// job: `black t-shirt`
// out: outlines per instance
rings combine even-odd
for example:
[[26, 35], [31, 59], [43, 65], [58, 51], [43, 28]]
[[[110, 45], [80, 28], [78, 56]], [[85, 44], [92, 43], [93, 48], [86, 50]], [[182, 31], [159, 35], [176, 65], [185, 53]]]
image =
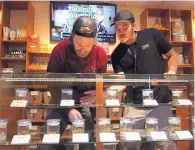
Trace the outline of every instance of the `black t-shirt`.
[[[133, 46], [135, 46], [135, 42], [133, 45], [128, 45], [121, 43], [117, 46], [113, 53], [112, 52], [111, 59], [112, 63], [115, 73], [123, 72], [126, 73], [147, 74], [163, 74], [164, 72], [164, 63], [163, 59], [162, 54], [166, 54], [168, 52], [172, 49], [172, 45], [167, 41], [161, 33], [161, 32], [156, 29], [152, 28], [148, 28], [137, 32], [136, 49], [136, 60], [132, 59], [135, 57], [129, 54], [128, 50], [132, 51]], [[136, 68], [137, 72], [134, 72], [135, 66]]]
[[[123, 72], [126, 74], [162, 74], [164, 73], [164, 69], [165, 63], [163, 59], [162, 54], [166, 54], [168, 52], [172, 49], [172, 45], [167, 41], [161, 33], [161, 32], [156, 29], [152, 28], [148, 28], [137, 32], [137, 38], [135, 43], [131, 45], [127, 45], [122, 43], [119, 44], [113, 52], [111, 56], [112, 65], [115, 72], [116, 73]], [[127, 87], [127, 96], [125, 96], [129, 99], [125, 101], [127, 102], [142, 103], [142, 89], [148, 87], [139, 87], [137, 88]], [[157, 102], [165, 102], [164, 100], [167, 95], [168, 89], [163, 87], [164, 88], [159, 88], [164, 91], [161, 91], [159, 89], [157, 94], [156, 94], [158, 98]], [[165, 94], [159, 97], [159, 93], [165, 91]], [[167, 98], [165, 99], [169, 99], [171, 98]]]

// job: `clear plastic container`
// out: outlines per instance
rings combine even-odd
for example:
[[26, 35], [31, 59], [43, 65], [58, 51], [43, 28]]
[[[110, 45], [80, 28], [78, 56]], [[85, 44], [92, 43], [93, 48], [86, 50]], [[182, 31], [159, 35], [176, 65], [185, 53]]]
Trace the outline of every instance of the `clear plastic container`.
[[142, 89], [142, 94], [143, 100], [152, 99], [153, 99], [153, 89]]
[[183, 97], [183, 91], [180, 89], [175, 89], [173, 90], [172, 91], [172, 102], [173, 104], [177, 104], [177, 100], [180, 99], [184, 98]]
[[72, 133], [75, 133], [73, 134], [78, 133], [84, 133], [85, 121], [84, 119], [76, 119], [72, 121]]
[[60, 119], [50, 119], [46, 121], [47, 125], [47, 134], [60, 134]]
[[111, 132], [111, 120], [108, 118], [101, 118], [98, 120], [99, 128], [99, 133], [104, 133]]
[[106, 96], [106, 100], [117, 99], [117, 89], [112, 89], [114, 90], [106, 90], [105, 92]]
[[18, 120], [17, 123], [17, 134], [20, 135], [30, 135], [31, 133], [31, 131], [32, 121], [27, 119], [22, 119], [24, 120]]
[[149, 136], [151, 132], [157, 132], [158, 130], [158, 118], [152, 117], [148, 117], [150, 118], [146, 118], [145, 128], [147, 136], [148, 134]]
[[73, 98], [73, 90], [71, 89], [61, 89], [61, 99], [64, 100], [72, 100]]
[[7, 126], [8, 120], [0, 119], [0, 143], [5, 143], [7, 139]]
[[132, 130], [132, 123], [133, 119], [129, 117], [124, 117], [120, 118], [120, 132], [131, 132]]
[[173, 136], [172, 135], [174, 136], [176, 131], [180, 131], [181, 129], [181, 118], [177, 117], [169, 117], [168, 119], [169, 127], [169, 131], [168, 129], [169, 136]]
[[129, 117], [124, 117], [120, 118], [120, 137], [123, 141], [125, 139], [124, 134], [124, 132], [131, 132], [132, 130], [132, 123], [133, 119]]
[[15, 89], [16, 95], [15, 99], [18, 100], [27, 100], [28, 89], [26, 88], [17, 88], [19, 89]]

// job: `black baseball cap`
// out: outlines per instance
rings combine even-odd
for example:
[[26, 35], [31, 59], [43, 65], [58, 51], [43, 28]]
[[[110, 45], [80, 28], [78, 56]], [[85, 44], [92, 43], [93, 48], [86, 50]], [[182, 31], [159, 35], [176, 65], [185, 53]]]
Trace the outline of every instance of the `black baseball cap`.
[[78, 17], [75, 21], [73, 25], [72, 32], [73, 33], [80, 36], [89, 37], [95, 37], [97, 32], [97, 25], [94, 19], [89, 18], [91, 17], [85, 16], [81, 16], [79, 17]]
[[112, 26], [115, 25], [116, 22], [121, 21], [128, 21], [132, 23], [136, 22], [135, 21], [134, 15], [129, 11], [127, 10], [123, 10], [119, 12], [118, 12], [114, 18], [114, 23], [110, 25]]

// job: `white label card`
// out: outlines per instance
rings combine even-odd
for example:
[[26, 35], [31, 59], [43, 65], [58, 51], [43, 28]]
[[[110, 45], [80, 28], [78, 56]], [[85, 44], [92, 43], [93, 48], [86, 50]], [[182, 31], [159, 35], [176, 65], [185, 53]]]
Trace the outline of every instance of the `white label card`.
[[61, 100], [60, 106], [74, 106], [74, 100]]
[[37, 113], [37, 109], [30, 109], [30, 113], [32, 113], [36, 114]]
[[116, 140], [116, 138], [115, 133], [100, 133], [100, 142], [115, 142]]
[[143, 105], [148, 106], [158, 106], [158, 104], [156, 100], [152, 100], [146, 99], [148, 100], [143, 100]]
[[162, 132], [151, 132], [152, 139], [153, 141], [162, 140], [168, 140], [168, 139], [164, 131], [160, 131]]
[[77, 143], [84, 142], [89, 142], [89, 138], [88, 133], [79, 133], [77, 134], [73, 134], [72, 142], [79, 142]]
[[26, 107], [28, 101], [26, 100], [13, 100], [10, 106], [11, 107]]
[[182, 140], [183, 139], [193, 139], [193, 137], [189, 131], [176, 131], [176, 135], [177, 133], [178, 138]]
[[13, 140], [12, 138], [11, 144], [29, 144], [31, 137], [30, 135], [14, 135]]
[[31, 95], [33, 96], [37, 96], [38, 95], [38, 91], [31, 91]]
[[109, 106], [120, 106], [119, 100], [106, 100], [106, 105]]
[[126, 141], [141, 141], [141, 138], [139, 132], [124, 132], [124, 137]]
[[192, 105], [192, 102], [188, 99], [178, 99], [179, 106], [180, 105], [184, 105], [189, 106], [187, 105]]
[[60, 134], [45, 134], [43, 138], [42, 144], [43, 143], [59, 143], [60, 138]]

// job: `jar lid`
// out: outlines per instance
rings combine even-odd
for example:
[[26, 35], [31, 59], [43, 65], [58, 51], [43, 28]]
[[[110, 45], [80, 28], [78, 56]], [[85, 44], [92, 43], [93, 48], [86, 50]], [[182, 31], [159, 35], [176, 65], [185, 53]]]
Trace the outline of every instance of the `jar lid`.
[[98, 123], [99, 121], [99, 125], [110, 124], [111, 120], [108, 118], [99, 118]]
[[28, 89], [26, 88], [17, 88], [19, 89], [15, 89], [16, 93], [22, 93], [26, 94], [28, 91]]
[[142, 95], [145, 96], [150, 96], [148, 95], [153, 94], [153, 89], [142, 89]]
[[46, 121], [48, 125], [52, 126], [56, 126], [59, 125], [60, 121], [62, 120], [59, 119], [50, 119]]
[[172, 93], [173, 96], [179, 96], [184, 92], [181, 90], [173, 90]]
[[32, 121], [29, 119], [21, 119], [23, 120], [18, 120], [17, 122], [19, 127], [20, 126], [25, 126], [32, 125]]
[[169, 117], [168, 120], [169, 123], [172, 124], [180, 124], [181, 122], [181, 118], [179, 117]]
[[123, 117], [121, 118], [120, 119], [120, 123], [127, 123], [125, 124], [129, 123], [132, 123], [133, 119], [129, 117]]
[[158, 118], [152, 117], [148, 117], [150, 118], [146, 118], [146, 122], [150, 124], [157, 124], [158, 122]]
[[83, 119], [75, 119], [71, 122], [74, 124], [84, 124], [85, 120]]
[[62, 89], [62, 93], [72, 94], [73, 90], [71, 89]]
[[107, 89], [106, 94], [112, 96], [116, 96], [117, 94], [117, 90], [108, 90]]
[[0, 119], [0, 125], [4, 125], [8, 123], [8, 120], [6, 119]]

